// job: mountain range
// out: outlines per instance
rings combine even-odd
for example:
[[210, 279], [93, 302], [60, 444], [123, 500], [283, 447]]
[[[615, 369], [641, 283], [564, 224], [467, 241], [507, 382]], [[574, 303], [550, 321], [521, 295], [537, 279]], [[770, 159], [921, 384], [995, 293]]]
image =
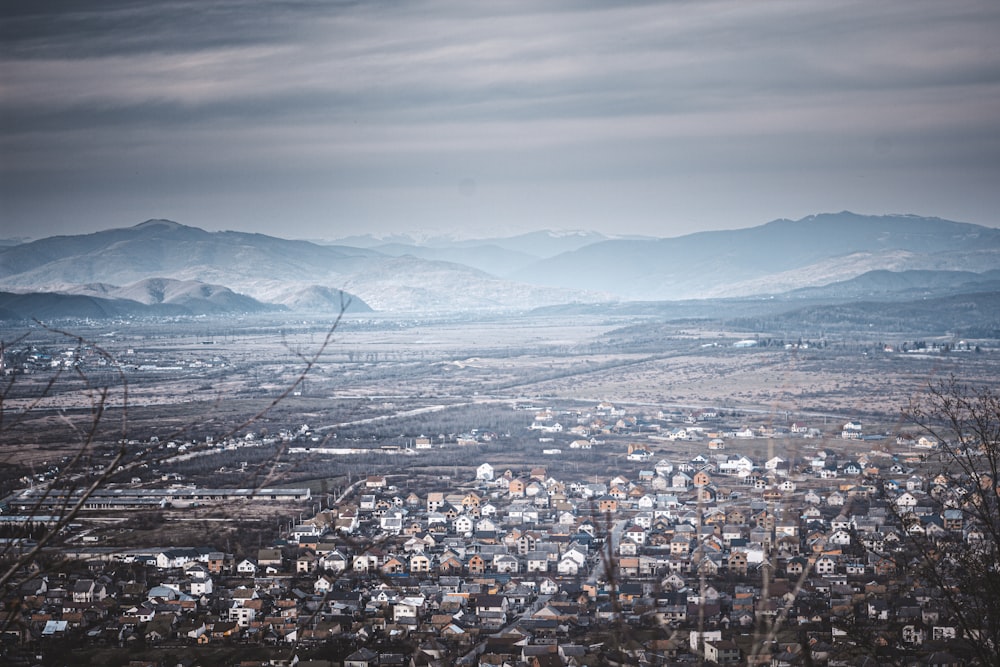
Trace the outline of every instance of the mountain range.
[[[0, 289], [7, 291], [6, 314], [32, 311], [25, 299], [28, 293], [84, 298], [112, 313], [121, 308], [195, 314], [288, 310], [326, 313], [339, 312], [344, 296], [353, 309], [408, 313], [511, 311], [575, 303], [678, 300], [782, 295], [782, 299], [828, 300], [869, 298], [895, 300], [974, 291], [996, 291], [1000, 281], [1000, 229], [913, 215], [870, 216], [844, 212], [816, 215], [798, 220], [777, 220], [752, 228], [705, 232], [670, 238], [609, 238], [600, 234], [539, 232], [512, 237], [472, 240], [354, 237], [327, 244], [233, 231], [211, 232], [166, 220], [150, 220], [131, 227], [73, 236], [60, 236], [0, 247]], [[46, 312], [67, 301], [46, 297]]]
[[605, 290], [631, 300], [673, 300], [770, 294], [846, 280], [873, 270], [961, 270], [979, 272], [1000, 268], [1000, 230], [969, 224], [909, 215], [869, 216], [843, 212], [811, 216], [798, 220], [776, 220], [757, 227], [725, 231], [710, 231], [652, 241], [610, 240], [590, 245], [537, 263], [508, 277], [540, 284]]

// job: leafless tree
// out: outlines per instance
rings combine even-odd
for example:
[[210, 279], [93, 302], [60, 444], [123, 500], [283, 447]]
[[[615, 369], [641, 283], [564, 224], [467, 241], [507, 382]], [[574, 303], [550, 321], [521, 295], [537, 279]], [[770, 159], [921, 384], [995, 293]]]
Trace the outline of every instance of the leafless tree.
[[[128, 447], [130, 424], [129, 379], [118, 360], [97, 343], [76, 334], [47, 326], [39, 322], [40, 326], [74, 344], [78, 350], [87, 349], [101, 357], [114, 372], [94, 381], [78, 368], [56, 371], [38, 393], [33, 401], [15, 412], [8, 408], [18, 376], [10, 374], [0, 392], [0, 448], [6, 464], [18, 463], [18, 443], [12, 434], [71, 373], [82, 387], [88, 403], [89, 415], [83, 420], [60, 417], [73, 437], [73, 453], [59, 468], [54, 477], [45, 481], [42, 493], [34, 495], [35, 506], [26, 513], [32, 516], [46, 514], [46, 531], [36, 540], [7, 540], [0, 548], [0, 592], [9, 591], [30, 578], [42, 574], [43, 552], [58, 535], [68, 529], [97, 490], [107, 486], [112, 480], [125, 477], [142, 467], [161, 464], [176, 454], [149, 449], [137, 451]], [[302, 364], [295, 378], [264, 407], [244, 419], [221, 436], [226, 439], [258, 422], [297, 390], [333, 342], [335, 333], [349, 304], [345, 296], [338, 314], [317, 347], [309, 354], [291, 350]], [[260, 489], [274, 479], [272, 468], [263, 467], [254, 480], [254, 487]], [[97, 456], [97, 448], [106, 444], [112, 426], [116, 435], [114, 447], [109, 456]], [[16, 615], [8, 614], [0, 626], [1, 631]], [[108, 423], [114, 413], [114, 424]]]
[[926, 394], [914, 400], [904, 412], [904, 417], [937, 443], [937, 457], [941, 462], [940, 472], [931, 484], [928, 500], [938, 516], [944, 518], [942, 530], [923, 529], [914, 522], [929, 526], [926, 519], [890, 500], [890, 506], [902, 522], [904, 538], [902, 552], [905, 562], [899, 562], [912, 577], [915, 584], [931, 588], [964, 636], [971, 655], [979, 665], [1000, 665], [1000, 476], [1000, 394], [988, 386], [974, 386], [952, 378], [930, 388]]

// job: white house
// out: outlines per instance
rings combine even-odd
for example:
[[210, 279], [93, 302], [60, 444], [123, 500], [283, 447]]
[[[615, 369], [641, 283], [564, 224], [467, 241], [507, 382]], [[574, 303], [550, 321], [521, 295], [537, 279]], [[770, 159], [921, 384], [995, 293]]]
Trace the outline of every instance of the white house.
[[457, 534], [463, 535], [472, 532], [474, 525], [473, 519], [469, 516], [464, 514], [458, 516], [453, 523], [453, 528]]
[[248, 559], [244, 559], [239, 563], [237, 564], [236, 569], [237, 573], [251, 576], [256, 575], [257, 569], [257, 564]]
[[766, 470], [776, 470], [782, 464], [786, 462], [786, 460], [778, 456], [775, 456], [765, 462], [764, 466]]
[[213, 580], [210, 578], [201, 579], [195, 578], [189, 582], [189, 594], [194, 597], [199, 597], [212, 594], [213, 590]]
[[316, 594], [326, 594], [332, 590], [334, 581], [332, 578], [322, 574], [314, 583], [313, 587]]
[[319, 558], [319, 563], [320, 568], [329, 572], [342, 572], [347, 569], [347, 557], [337, 549]]
[[564, 557], [559, 562], [557, 566], [557, 571], [560, 575], [567, 576], [576, 576], [579, 572], [581, 564], [572, 558]]

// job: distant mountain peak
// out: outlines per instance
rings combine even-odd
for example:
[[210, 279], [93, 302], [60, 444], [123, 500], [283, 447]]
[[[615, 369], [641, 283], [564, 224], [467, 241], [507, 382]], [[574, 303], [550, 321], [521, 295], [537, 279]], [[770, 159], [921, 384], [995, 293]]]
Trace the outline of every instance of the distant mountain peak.
[[854, 218], [868, 220], [887, 220], [904, 219], [920, 221], [953, 222], [934, 216], [924, 216], [912, 213], [861, 214], [846, 209], [838, 212], [825, 212], [808, 215], [795, 222], [820, 221], [839, 218]]
[[189, 227], [180, 223], [165, 219], [150, 219], [133, 226], [132, 229], [145, 231], [146, 230], [166, 230], [166, 231], [182, 229], [188, 229]]

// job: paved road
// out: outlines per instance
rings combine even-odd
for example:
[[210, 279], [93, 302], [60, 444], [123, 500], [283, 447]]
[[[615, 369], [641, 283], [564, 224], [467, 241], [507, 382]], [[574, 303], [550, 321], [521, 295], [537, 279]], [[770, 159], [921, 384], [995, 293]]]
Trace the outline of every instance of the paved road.
[[603, 577], [607, 579], [606, 575], [607, 567], [605, 560], [606, 555], [610, 553], [613, 559], [616, 550], [616, 546], [620, 544], [622, 533], [629, 523], [629, 519], [619, 519], [613, 523], [610, 536], [598, 554], [598, 560], [593, 567], [589, 576], [587, 582], [591, 584], [596, 584], [598, 578]]

